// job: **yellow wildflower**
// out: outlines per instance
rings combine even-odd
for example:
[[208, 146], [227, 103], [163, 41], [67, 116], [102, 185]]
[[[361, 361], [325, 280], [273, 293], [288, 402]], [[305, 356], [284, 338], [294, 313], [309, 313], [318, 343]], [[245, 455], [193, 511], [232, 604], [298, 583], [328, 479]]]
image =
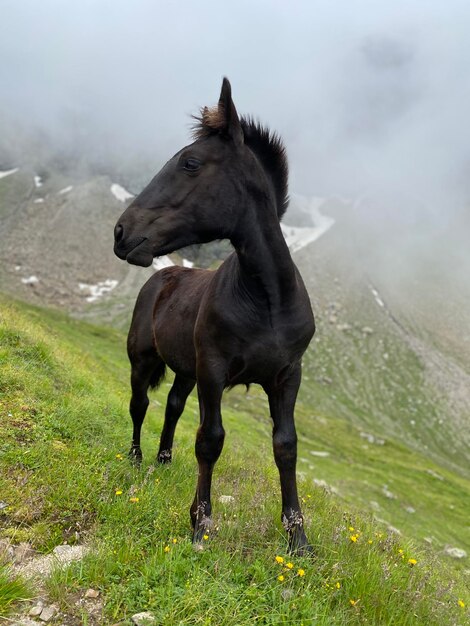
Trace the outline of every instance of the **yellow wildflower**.
[[305, 575], [305, 571], [304, 570], [300, 568], [299, 570], [298, 568], [297, 574], [299, 577], [303, 577]]
[[283, 582], [285, 578], [282, 574], [278, 576], [278, 580], [281, 582]]
[[353, 528], [355, 527], [349, 526], [348, 530], [351, 532], [354, 532], [355, 529]]
[[354, 543], [356, 543], [358, 538], [358, 537], [357, 533], [356, 535], [352, 535], [350, 536], [350, 540]]
[[121, 489], [116, 489], [115, 494], [115, 495], [120, 496], [118, 495], [122, 495], [122, 493], [123, 493]]
[[408, 559], [408, 563], [413, 566], [417, 564], [417, 560], [413, 558], [409, 558], [411, 559]]
[[123, 459], [123, 455], [119, 453], [117, 454], [116, 455], [116, 459], [121, 460]]
[[458, 605], [462, 608], [465, 608], [465, 604], [463, 600], [459, 599], [458, 601]]
[[205, 534], [203, 536], [203, 540], [206, 541], [209, 539], [209, 535]]
[[336, 586], [337, 589], [340, 589], [341, 585], [339, 581], [337, 581], [335, 586]]
[[289, 562], [286, 563], [286, 568], [291, 569], [294, 567], [293, 563]]
[[131, 497], [129, 500], [130, 502], [135, 503], [139, 502], [139, 498], [137, 497]]
[[177, 543], [177, 538], [173, 538], [172, 543], [175, 544]]
[[352, 606], [356, 606], [359, 601], [359, 597], [357, 600], [350, 599], [349, 601]]
[[169, 545], [166, 545], [164, 548], [164, 552], [166, 553], [170, 552], [171, 549]]
[[399, 549], [398, 552], [399, 554], [403, 554], [404, 550], [403, 552], [403, 549]]
[[281, 556], [276, 556], [275, 559], [277, 563], [282, 564], [284, 563], [284, 558]]

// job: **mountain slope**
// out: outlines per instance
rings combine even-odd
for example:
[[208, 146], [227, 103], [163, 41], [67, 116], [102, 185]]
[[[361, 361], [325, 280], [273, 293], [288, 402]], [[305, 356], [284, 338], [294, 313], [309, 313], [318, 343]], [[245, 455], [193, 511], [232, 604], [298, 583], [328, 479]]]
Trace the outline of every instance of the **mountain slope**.
[[[315, 559], [284, 555], [285, 541], [278, 518], [280, 503], [278, 481], [272, 457], [267, 418], [255, 419], [265, 400], [256, 390], [251, 399], [236, 390], [226, 397], [247, 405], [234, 410], [225, 402], [226, 447], [216, 470], [213, 493], [216, 531], [201, 554], [191, 550], [188, 509], [195, 483], [194, 434], [197, 422], [197, 400], [192, 396], [178, 428], [174, 462], [170, 467], [147, 465], [155, 452], [167, 384], [154, 396], [144, 430], [144, 453], [146, 460], [142, 471], [134, 470], [123, 458], [131, 431], [126, 409], [128, 368], [124, 351], [123, 334], [74, 321], [62, 315], [0, 299], [0, 359], [2, 470], [0, 474], [1, 492], [8, 506], [1, 511], [1, 536], [30, 542], [45, 552], [65, 540], [73, 543], [86, 541], [92, 550], [83, 562], [53, 575], [41, 592], [59, 604], [64, 623], [110, 624], [128, 618], [136, 611], [151, 610], [157, 624], [208, 623], [229, 625], [294, 623], [340, 624], [464, 624], [466, 618], [463, 579], [441, 562], [438, 567], [429, 548], [425, 551], [387, 531], [313, 484], [307, 474], [299, 477], [308, 532], [316, 551]], [[328, 417], [328, 428], [303, 432], [311, 422], [311, 408], [300, 402], [298, 419], [303, 453], [307, 453], [307, 443], [343, 450], [349, 425]], [[99, 590], [105, 602], [101, 615], [88, 615], [82, 597], [89, 586]], [[388, 462], [407, 465], [421, 462], [403, 448], [396, 446]], [[352, 441], [348, 454], [367, 465], [367, 455]], [[463, 497], [463, 486], [455, 482], [455, 499]], [[439, 511], [430, 512], [433, 523], [439, 525]], [[234, 499], [219, 503], [219, 495], [229, 495]]]
[[417, 311], [411, 307], [404, 313], [402, 286], [389, 282], [376, 268], [373, 253], [363, 240], [355, 238], [351, 225], [341, 220], [315, 244], [299, 252], [295, 257], [307, 283], [317, 320], [317, 333], [306, 360], [306, 373], [310, 380], [308, 387], [311, 401], [318, 397], [320, 405], [382, 435], [388, 434], [468, 475], [470, 464], [469, 451], [470, 435], [465, 425], [470, 414], [470, 378], [460, 359], [452, 353], [452, 343], [448, 342], [446, 353], [432, 339]]

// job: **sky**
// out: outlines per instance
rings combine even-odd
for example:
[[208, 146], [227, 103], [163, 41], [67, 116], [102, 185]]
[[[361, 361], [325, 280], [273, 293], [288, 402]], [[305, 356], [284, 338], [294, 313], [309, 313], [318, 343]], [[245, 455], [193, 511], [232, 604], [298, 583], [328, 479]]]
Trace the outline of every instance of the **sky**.
[[462, 0], [367, 1], [359, 0], [269, 2], [264, 0], [178, 2], [141, 0], [0, 0], [0, 111], [2, 123], [45, 129], [57, 143], [111, 154], [146, 155], [160, 165], [189, 141], [190, 116], [201, 106], [217, 103], [222, 76], [229, 77], [238, 112], [254, 115], [284, 138], [290, 161], [292, 190], [301, 194], [319, 196], [337, 195], [354, 198], [370, 192], [400, 206], [398, 210], [423, 211], [426, 216], [440, 215], [468, 203], [470, 191], [467, 172], [470, 164], [470, 134], [468, 120], [470, 105], [470, 2]]

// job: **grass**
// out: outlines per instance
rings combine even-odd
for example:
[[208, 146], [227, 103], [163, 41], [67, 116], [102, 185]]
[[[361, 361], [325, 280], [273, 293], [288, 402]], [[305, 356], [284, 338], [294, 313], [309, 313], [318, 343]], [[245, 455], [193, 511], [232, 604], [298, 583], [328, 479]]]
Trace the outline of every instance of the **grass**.
[[[87, 543], [92, 550], [84, 560], [54, 574], [45, 583], [50, 598], [83, 623], [87, 623], [75, 601], [89, 587], [99, 589], [105, 601], [102, 623], [128, 622], [133, 612], [151, 610], [158, 624], [242, 625], [247, 624], [464, 624], [468, 615], [458, 600], [468, 604], [463, 576], [416, 542], [396, 536], [364, 512], [363, 501], [396, 471], [404, 492], [415, 485], [417, 501], [424, 484], [431, 493], [435, 485], [425, 469], [434, 466], [446, 479], [438, 483], [450, 505], [466, 494], [463, 480], [393, 441], [387, 442], [387, 454], [380, 448], [365, 445], [349, 422], [331, 413], [313, 414], [304, 397], [298, 408], [300, 443], [300, 492], [303, 499], [308, 535], [315, 549], [315, 558], [299, 558], [286, 555], [286, 541], [280, 522], [280, 500], [277, 473], [272, 459], [265, 399], [255, 390], [248, 395], [229, 393], [223, 411], [228, 440], [215, 472], [213, 491], [216, 530], [208, 538], [204, 552], [192, 551], [188, 508], [195, 488], [197, 469], [193, 451], [197, 414], [197, 400], [191, 396], [178, 428], [173, 465], [154, 467], [151, 463], [156, 452], [167, 383], [153, 396], [151, 411], [144, 427], [144, 465], [140, 471], [130, 467], [125, 457], [130, 436], [128, 413], [128, 369], [122, 333], [73, 321], [60, 314], [14, 303], [0, 297], [0, 494], [9, 506], [0, 513], [1, 535], [16, 542], [30, 541], [38, 551], [48, 552], [61, 541]], [[28, 595], [24, 585], [3, 571], [0, 577], [0, 614], [5, 614], [14, 602]], [[342, 497], [331, 496], [312, 482], [315, 475], [338, 485]], [[397, 501], [381, 502], [390, 518], [401, 511]], [[430, 522], [440, 529], [445, 524], [439, 511], [433, 511]], [[464, 512], [461, 508], [451, 529], [457, 537]], [[312, 457], [311, 450], [330, 450], [330, 457]], [[235, 497], [232, 504], [221, 504], [217, 498], [223, 494]]]
[[31, 597], [31, 591], [27, 584], [20, 578], [11, 573], [7, 567], [3, 565], [0, 565], [0, 616], [6, 615], [14, 605], [21, 601]]

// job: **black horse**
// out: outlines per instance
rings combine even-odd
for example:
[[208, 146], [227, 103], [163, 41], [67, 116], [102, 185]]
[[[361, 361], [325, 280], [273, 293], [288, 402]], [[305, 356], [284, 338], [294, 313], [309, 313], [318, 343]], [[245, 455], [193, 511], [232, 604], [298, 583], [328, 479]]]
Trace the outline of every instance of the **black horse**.
[[176, 374], [167, 402], [158, 458], [160, 462], [170, 461], [175, 428], [189, 394], [197, 383], [200, 413], [195, 449], [199, 470], [196, 494], [190, 510], [194, 531], [193, 542], [198, 546], [211, 524], [211, 479], [214, 466], [222, 450], [224, 439], [221, 411], [223, 389], [240, 384], [260, 383], [268, 396], [273, 428], [274, 457], [279, 470], [282, 496], [282, 522], [288, 534], [290, 549], [304, 552], [310, 550], [304, 530], [296, 483], [297, 438], [294, 422], [294, 408], [301, 379], [301, 359], [314, 333], [314, 320], [308, 295], [298, 270], [293, 262], [280, 228], [280, 221], [287, 207], [288, 168], [285, 150], [279, 137], [248, 118], [239, 118], [231, 97], [230, 82], [224, 78], [218, 107], [202, 110], [195, 129], [195, 141], [174, 155], [117, 221], [114, 252], [118, 257], [139, 266], [150, 266], [154, 258], [189, 245], [229, 238], [235, 250], [216, 271], [170, 267], [157, 272], [143, 287], [138, 297], [128, 338], [128, 352], [132, 367], [130, 411], [134, 428], [130, 454], [138, 463], [141, 459], [140, 431], [148, 405], [147, 389], [159, 385], [167, 364]]

